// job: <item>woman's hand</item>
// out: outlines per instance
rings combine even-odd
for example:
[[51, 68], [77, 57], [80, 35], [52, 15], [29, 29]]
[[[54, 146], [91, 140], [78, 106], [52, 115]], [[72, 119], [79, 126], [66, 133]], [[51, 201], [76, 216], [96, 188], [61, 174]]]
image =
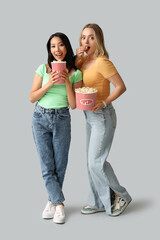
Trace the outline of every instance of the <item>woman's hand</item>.
[[84, 55], [85, 49], [85, 48], [81, 46], [82, 47], [77, 48], [76, 51], [75, 65], [79, 70], [82, 65], [83, 61], [82, 60]]
[[69, 78], [68, 70], [67, 69], [63, 70], [63, 71], [60, 76], [62, 77], [62, 78], [65, 82], [66, 83], [70, 83]]
[[77, 58], [82, 58], [84, 54], [85, 50], [85, 48], [81, 46], [82, 47], [77, 48], [76, 50], [76, 54]]
[[55, 84], [54, 83], [58, 81], [59, 75], [60, 74], [56, 73], [56, 71], [54, 71], [50, 73], [49, 79], [47, 83], [49, 86], [50, 87], [51, 87]]
[[91, 111], [93, 112], [97, 112], [104, 107], [104, 106], [103, 102], [99, 102], [99, 103], [95, 105]]

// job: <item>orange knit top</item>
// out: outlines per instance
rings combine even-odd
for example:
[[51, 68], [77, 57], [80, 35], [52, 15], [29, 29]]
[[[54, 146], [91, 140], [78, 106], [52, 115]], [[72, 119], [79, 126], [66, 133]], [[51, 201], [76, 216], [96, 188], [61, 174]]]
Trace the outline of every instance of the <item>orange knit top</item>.
[[83, 81], [84, 87], [89, 87], [96, 88], [98, 91], [96, 101], [96, 103], [100, 103], [99, 102], [106, 99], [110, 94], [110, 80], [109, 82], [108, 78], [116, 74], [117, 72], [116, 68], [115, 67], [111, 61], [105, 56], [98, 56], [94, 64], [91, 68], [87, 69], [83, 69], [83, 64], [85, 60], [87, 57], [87, 55], [86, 55], [80, 65], [76, 66], [82, 71], [83, 75]]

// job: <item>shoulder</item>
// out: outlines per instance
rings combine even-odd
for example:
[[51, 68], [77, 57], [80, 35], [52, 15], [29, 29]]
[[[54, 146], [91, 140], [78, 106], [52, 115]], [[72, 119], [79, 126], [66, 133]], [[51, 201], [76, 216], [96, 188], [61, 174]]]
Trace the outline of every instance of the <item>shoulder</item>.
[[74, 70], [76, 69], [72, 70], [71, 71], [71, 78], [73, 76], [74, 77], [78, 75], [82, 74], [81, 70], [78, 69]]
[[41, 76], [42, 77], [43, 77], [46, 71], [46, 64], [43, 64], [39, 65], [39, 66], [35, 72]]
[[97, 58], [97, 62], [100, 63], [107, 63], [112, 62], [105, 56], [100, 56]]
[[76, 69], [74, 73], [77, 75], [82, 74], [81, 70], [77, 69], [77, 71]]
[[100, 73], [106, 78], [108, 78], [117, 73], [117, 70], [112, 62], [105, 56], [101, 56], [97, 58], [97, 67]]
[[42, 69], [40, 70], [45, 69], [46, 69], [46, 64], [40, 64], [37, 69]]
[[103, 67], [110, 67], [108, 68], [113, 67], [114, 67], [114, 64], [111, 62], [113, 61], [111, 61], [105, 56], [99, 56], [97, 59], [98, 68], [99, 67], [103, 66], [101, 67], [105, 66]]
[[74, 73], [76, 78], [77, 76], [80, 77], [82, 76], [82, 74], [81, 70], [77, 69]]
[[78, 69], [73, 73], [72, 78], [73, 83], [77, 82], [82, 80], [82, 72]]

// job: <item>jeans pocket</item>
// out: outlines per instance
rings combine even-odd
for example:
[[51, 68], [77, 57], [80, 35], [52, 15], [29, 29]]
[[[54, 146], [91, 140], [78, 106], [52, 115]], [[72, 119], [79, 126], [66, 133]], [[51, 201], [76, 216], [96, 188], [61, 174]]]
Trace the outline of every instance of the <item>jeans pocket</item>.
[[42, 116], [42, 114], [40, 110], [36, 104], [33, 115], [33, 118], [41, 118]]
[[35, 118], [41, 118], [42, 116], [42, 114], [40, 112], [34, 111], [33, 116]]

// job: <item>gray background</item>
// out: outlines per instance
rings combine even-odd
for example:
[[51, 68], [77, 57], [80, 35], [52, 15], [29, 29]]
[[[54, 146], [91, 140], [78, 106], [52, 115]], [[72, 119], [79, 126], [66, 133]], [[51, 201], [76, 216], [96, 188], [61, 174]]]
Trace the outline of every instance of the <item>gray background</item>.
[[[158, 0], [149, 1], [144, 0], [130, 1], [126, 0], [72, 1], [36, 1], [28, 2], [15, 0], [2, 2], [0, 13], [1, 36], [0, 52], [1, 66], [1, 122], [0, 126], [1, 146], [0, 202], [1, 233], [4, 239], [46, 239], [62, 239], [66, 238], [71, 239], [95, 239], [99, 238], [112, 239], [155, 239], [158, 233], [159, 203], [159, 134], [159, 55], [159, 9]], [[125, 186], [133, 197], [133, 201], [124, 214], [116, 218], [112, 218], [103, 213], [86, 216], [80, 214], [80, 209], [86, 202], [89, 186], [86, 168], [85, 149], [85, 120], [82, 112], [78, 110], [71, 111], [72, 117], [72, 141], [69, 162], [64, 185], [66, 212], [66, 225], [60, 225], [53, 224], [52, 220], [47, 221], [41, 220], [41, 214], [47, 200], [47, 196], [41, 176], [39, 162], [32, 137], [31, 126], [31, 121], [34, 105], [29, 102], [29, 95], [35, 70], [41, 64], [47, 61], [46, 43], [50, 35], [57, 31], [63, 32], [70, 38], [74, 51], [78, 46], [78, 40], [80, 32], [83, 26], [91, 22], [99, 24], [103, 30], [107, 49], [110, 54], [110, 59], [114, 63], [125, 82], [127, 87], [127, 92], [114, 102], [118, 118], [118, 124], [109, 159], [121, 184]]]

